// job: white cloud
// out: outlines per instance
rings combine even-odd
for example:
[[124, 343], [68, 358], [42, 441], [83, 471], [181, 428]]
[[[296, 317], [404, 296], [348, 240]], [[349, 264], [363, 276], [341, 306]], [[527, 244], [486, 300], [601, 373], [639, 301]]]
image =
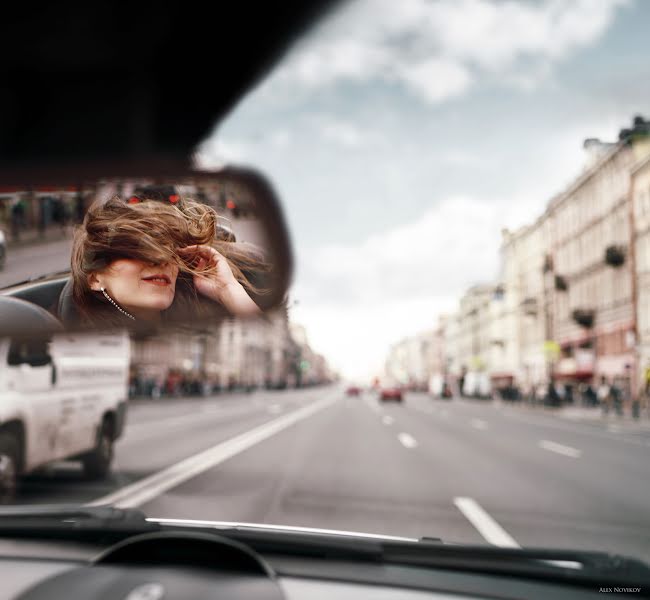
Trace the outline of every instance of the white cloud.
[[372, 81], [403, 85], [428, 103], [435, 104], [467, 92], [476, 81], [485, 75], [498, 75], [502, 84], [534, 89], [538, 81], [548, 77], [552, 64], [593, 43], [608, 29], [620, 7], [629, 4], [629, 0], [547, 0], [536, 2], [484, 0], [399, 0], [360, 0], [346, 5], [327, 20], [306, 41], [295, 48], [286, 64], [273, 79], [277, 83], [319, 88], [343, 81], [367, 83]]
[[264, 152], [289, 149], [293, 141], [293, 137], [290, 131], [286, 129], [276, 129], [258, 138], [237, 139], [212, 136], [203, 142], [197, 150], [195, 157], [198, 167], [205, 168], [219, 168], [228, 164], [237, 164], [248, 163], [258, 157]]
[[245, 162], [250, 157], [252, 150], [251, 143], [243, 140], [225, 140], [212, 136], [202, 143], [198, 149], [195, 156], [195, 160], [197, 167], [210, 169], [215, 168], [220, 168], [228, 164], [233, 164]]
[[268, 139], [270, 145], [276, 149], [286, 149], [291, 145], [292, 141], [292, 135], [288, 130], [282, 129], [281, 130], [277, 130], [271, 133]]
[[362, 147], [370, 143], [375, 144], [381, 142], [382, 138], [376, 131], [368, 131], [352, 122], [330, 116], [320, 116], [315, 119], [316, 123], [316, 127], [321, 137], [325, 140], [352, 149]]
[[302, 261], [298, 266], [298, 282], [292, 293], [301, 302], [295, 312], [307, 328], [315, 348], [324, 352], [337, 368], [350, 375], [370, 375], [384, 357], [390, 344], [406, 334], [433, 327], [438, 314], [453, 308], [466, 287], [473, 283], [494, 280], [498, 270], [498, 253], [503, 206], [498, 209], [495, 203], [473, 198], [457, 197], [447, 199], [429, 210], [418, 220], [369, 237], [358, 244], [332, 244], [300, 257]]
[[472, 77], [468, 69], [459, 62], [440, 58], [430, 58], [412, 65], [407, 65], [399, 72], [400, 78], [408, 84], [413, 91], [427, 101], [433, 104], [462, 94], [469, 88], [472, 81]]
[[540, 58], [559, 59], [576, 49], [591, 44], [603, 34], [613, 19], [618, 8], [627, 3], [627, 0], [577, 0], [570, 2], [558, 0], [547, 0], [543, 2], [494, 2], [486, 0], [463, 0], [461, 1], [432, 3], [426, 16], [429, 29], [439, 40], [446, 53], [457, 58], [465, 59], [491, 69], [501, 69], [512, 66], [518, 58], [527, 55]]

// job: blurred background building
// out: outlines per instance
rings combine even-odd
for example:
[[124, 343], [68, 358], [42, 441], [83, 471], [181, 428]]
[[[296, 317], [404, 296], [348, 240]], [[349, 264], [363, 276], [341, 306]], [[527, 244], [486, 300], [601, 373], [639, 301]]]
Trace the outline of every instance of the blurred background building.
[[528, 398], [551, 385], [561, 385], [568, 398], [602, 381], [618, 386], [628, 401], [650, 387], [650, 122], [636, 116], [631, 127], [620, 130], [618, 142], [606, 143], [591, 138], [584, 142], [586, 157], [584, 170], [564, 190], [548, 201], [545, 211], [529, 224], [514, 231], [502, 230], [500, 281], [471, 286], [459, 300], [458, 311], [440, 319], [434, 334], [428, 334], [439, 354], [435, 360], [427, 357], [425, 347], [405, 341], [390, 348], [385, 370], [394, 375], [407, 374], [409, 379], [420, 374], [425, 363], [431, 374], [445, 379], [467, 396], [487, 397], [495, 392]]
[[132, 360], [131, 367], [132, 395], [154, 396], [167, 395], [201, 395], [226, 391], [293, 388], [331, 383], [336, 377], [323, 357], [312, 350], [302, 327], [290, 323], [284, 306], [257, 319], [231, 319], [214, 326], [209, 326], [199, 333], [190, 331], [132, 339]]

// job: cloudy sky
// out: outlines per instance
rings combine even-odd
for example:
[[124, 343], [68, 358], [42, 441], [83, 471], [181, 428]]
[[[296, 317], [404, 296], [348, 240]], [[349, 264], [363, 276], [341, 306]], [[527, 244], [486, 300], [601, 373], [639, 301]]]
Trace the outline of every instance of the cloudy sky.
[[344, 4], [299, 41], [276, 68], [233, 111], [200, 147], [201, 160], [208, 166], [228, 162], [256, 166], [270, 178], [281, 197], [292, 234], [297, 266], [292, 291], [292, 318], [306, 326], [312, 346], [348, 377], [365, 377], [380, 369], [391, 342], [434, 326], [439, 313], [453, 310], [467, 286], [498, 278], [500, 231], [533, 220], [553, 194], [562, 189], [584, 166], [583, 139], [590, 136], [612, 141], [636, 113], [650, 117], [650, 3], [642, 0], [399, 0], [359, 0]]

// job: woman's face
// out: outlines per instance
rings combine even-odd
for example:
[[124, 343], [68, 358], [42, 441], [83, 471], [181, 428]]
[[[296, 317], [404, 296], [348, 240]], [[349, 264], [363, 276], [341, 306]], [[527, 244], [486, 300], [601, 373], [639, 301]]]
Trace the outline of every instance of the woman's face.
[[89, 281], [91, 289], [99, 292], [103, 286], [106, 291], [119, 306], [139, 319], [152, 320], [159, 318], [160, 312], [168, 308], [174, 300], [176, 282], [178, 274], [178, 266], [169, 263], [154, 264], [135, 259], [117, 259], [102, 271], [91, 275]]

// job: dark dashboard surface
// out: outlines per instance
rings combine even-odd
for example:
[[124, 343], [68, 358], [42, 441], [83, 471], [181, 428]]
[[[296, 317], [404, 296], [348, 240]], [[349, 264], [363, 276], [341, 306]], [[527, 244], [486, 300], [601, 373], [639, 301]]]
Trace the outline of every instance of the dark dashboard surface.
[[[57, 597], [99, 599], [120, 598], [153, 600], [157, 598], [190, 600], [194, 598], [341, 598], [401, 598], [405, 600], [483, 598], [591, 598], [602, 597], [600, 590], [515, 577], [496, 576], [459, 571], [355, 561], [333, 560], [326, 557], [302, 557], [294, 555], [266, 554], [261, 557], [270, 570], [266, 575], [222, 568], [216, 563], [210, 569], [205, 564], [199, 568], [183, 563], [174, 564], [174, 556], [163, 558], [163, 564], [145, 561], [140, 564], [107, 564], [97, 560], [106, 554], [108, 545], [100, 543], [54, 542], [42, 540], [23, 540], [2, 538], [0, 542], [0, 600], [20, 598], [27, 600]], [[647, 597], [647, 590], [640, 590], [633, 597]], [[609, 597], [618, 596], [613, 589]]]

